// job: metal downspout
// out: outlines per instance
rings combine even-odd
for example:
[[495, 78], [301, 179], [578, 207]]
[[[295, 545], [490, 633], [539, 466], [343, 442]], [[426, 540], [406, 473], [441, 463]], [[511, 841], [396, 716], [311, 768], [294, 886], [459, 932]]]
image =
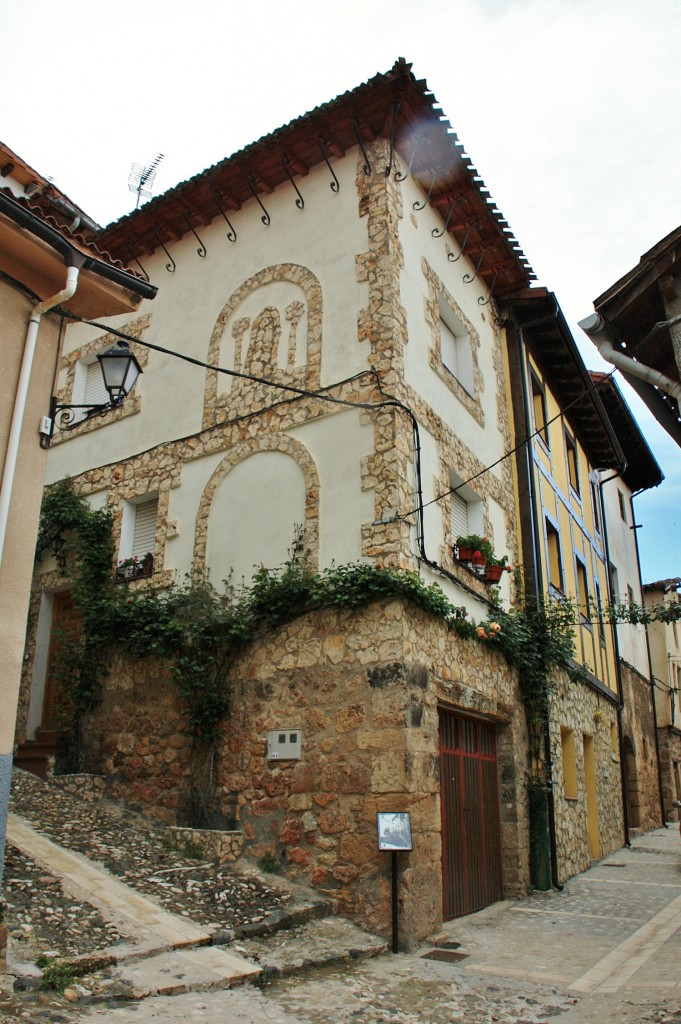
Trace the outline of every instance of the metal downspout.
[[76, 293], [79, 271], [75, 265], [68, 266], [65, 287], [58, 293], [40, 302], [34, 306], [29, 319], [11, 423], [0, 491], [0, 566], [2, 561], [18, 454], [34, 356], [40, 323], [43, 314], [71, 298]]
[[[594, 343], [602, 357], [621, 371], [638, 378], [681, 401], [681, 383], [673, 380], [656, 370], [626, 355], [614, 347], [606, 321], [599, 314], [595, 313], [580, 321], [578, 325]], [[653, 332], [649, 332], [646, 338], [650, 337]]]

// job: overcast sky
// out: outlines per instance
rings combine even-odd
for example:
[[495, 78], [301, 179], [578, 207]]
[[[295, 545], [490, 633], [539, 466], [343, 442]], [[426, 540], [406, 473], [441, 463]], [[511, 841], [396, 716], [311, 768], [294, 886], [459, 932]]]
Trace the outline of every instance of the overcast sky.
[[[107, 223], [135, 207], [126, 185], [132, 162], [145, 163], [159, 150], [166, 155], [156, 178], [155, 195], [319, 104], [390, 68], [399, 55], [412, 62], [415, 75], [425, 78], [543, 284], [555, 291], [590, 369], [605, 367], [576, 324], [592, 310], [593, 299], [638, 262], [640, 255], [681, 222], [680, 196], [681, 1], [669, 0], [364, 0], [235, 3], [231, 0], [106, 0], [20, 0], [3, 0], [0, 11], [2, 119], [0, 137], [39, 172], [49, 177], [99, 223]], [[660, 488], [637, 499], [644, 580], [681, 576], [681, 452], [616, 375], [667, 478]]]

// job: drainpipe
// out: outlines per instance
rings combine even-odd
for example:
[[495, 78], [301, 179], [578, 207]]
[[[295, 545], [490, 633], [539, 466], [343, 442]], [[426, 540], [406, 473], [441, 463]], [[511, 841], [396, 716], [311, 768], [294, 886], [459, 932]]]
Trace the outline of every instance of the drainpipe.
[[609, 326], [599, 314], [595, 313], [578, 322], [578, 326], [587, 334], [598, 349], [601, 356], [608, 362], [615, 366], [623, 372], [639, 378], [680, 401], [681, 401], [681, 383], [676, 382], [658, 371], [639, 362], [626, 355], [614, 347]]
[[19, 446], [34, 356], [40, 323], [43, 314], [71, 298], [76, 292], [78, 282], [79, 270], [76, 265], [69, 265], [64, 289], [52, 296], [38, 303], [33, 309], [29, 319], [20, 373], [14, 406], [0, 491], [0, 566], [2, 561]]

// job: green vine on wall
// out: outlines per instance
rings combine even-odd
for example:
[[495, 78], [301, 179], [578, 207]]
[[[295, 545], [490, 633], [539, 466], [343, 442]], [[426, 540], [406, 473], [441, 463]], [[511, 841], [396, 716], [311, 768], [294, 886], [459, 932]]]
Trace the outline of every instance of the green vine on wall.
[[[80, 609], [82, 624], [79, 637], [69, 637], [62, 669], [77, 719], [96, 703], [113, 646], [138, 657], [155, 656], [165, 660], [185, 706], [189, 731], [195, 743], [214, 739], [229, 707], [229, 672], [236, 656], [268, 631], [309, 612], [329, 608], [356, 609], [382, 598], [401, 597], [445, 622], [448, 628], [463, 638], [497, 647], [519, 671], [520, 685], [531, 728], [540, 737], [548, 720], [550, 666], [558, 665], [574, 676], [584, 672], [574, 662], [574, 629], [578, 614], [572, 602], [554, 602], [494, 608], [494, 619], [477, 624], [467, 618], [465, 610], [452, 604], [437, 584], [427, 585], [417, 573], [368, 563], [341, 565], [315, 572], [293, 553], [281, 568], [259, 568], [250, 586], [218, 592], [200, 575], [161, 591], [135, 590], [115, 584], [111, 511], [91, 509], [84, 497], [75, 494], [68, 479], [51, 488], [43, 502], [38, 547], [41, 552], [58, 533], [65, 537], [66, 573], [73, 582], [72, 598]], [[630, 606], [621, 606], [615, 613], [624, 614]]]

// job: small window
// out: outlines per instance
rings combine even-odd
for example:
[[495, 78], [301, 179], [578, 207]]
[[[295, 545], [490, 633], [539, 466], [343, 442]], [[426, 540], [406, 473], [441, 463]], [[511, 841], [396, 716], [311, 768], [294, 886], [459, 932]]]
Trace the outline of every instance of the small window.
[[548, 519], [545, 520], [548, 570], [549, 578], [549, 584], [556, 589], [562, 592], [564, 591], [564, 586], [559, 532]]
[[580, 490], [578, 466], [578, 458], [577, 447], [574, 438], [566, 432], [565, 436], [566, 452], [567, 468], [569, 484], [573, 491], [580, 496]]
[[443, 367], [456, 378], [459, 382], [471, 396], [474, 392], [473, 365], [471, 342], [469, 333], [461, 320], [451, 308], [447, 302], [441, 297], [438, 302], [439, 314], [440, 354]]
[[456, 543], [457, 536], [464, 536], [470, 534], [484, 534], [483, 503], [478, 494], [465, 484], [460, 476], [452, 471], [448, 472], [451, 491], [450, 498], [450, 523], [452, 542]]
[[610, 562], [609, 570], [611, 589], [612, 600], [615, 604], [619, 602], [619, 594], [620, 596], [618, 569]]
[[530, 377], [530, 381], [533, 415], [533, 423], [535, 431], [546, 446], [549, 446], [548, 428], [546, 408], [546, 402], [544, 389], [535, 374], [531, 372]]
[[600, 493], [597, 483], [592, 480], [590, 483], [591, 498], [593, 514], [594, 528], [597, 534], [602, 534], [601, 510], [600, 503]]
[[629, 585], [627, 585], [627, 603], [630, 609], [633, 607], [635, 602], [634, 597], [634, 593], [633, 588]]
[[158, 495], [148, 495], [125, 503], [121, 532], [121, 540], [119, 556], [121, 560], [135, 558], [142, 560], [146, 555], [154, 553], [158, 510]]
[[467, 535], [470, 531], [469, 528], [468, 505], [465, 499], [458, 492], [453, 492], [451, 496], [451, 518], [452, 536], [455, 540], [457, 536]]
[[565, 727], [561, 727], [561, 746], [563, 777], [563, 794], [566, 799], [575, 800], [578, 798], [576, 755], [574, 731]]
[[589, 621], [589, 596], [587, 572], [585, 563], [579, 558], [575, 558], [575, 565], [577, 593], [577, 598], [580, 615], [583, 620]]
[[606, 637], [605, 624], [603, 616], [603, 609], [601, 589], [598, 579], [597, 578], [594, 582], [598, 620], [597, 626], [600, 640], [604, 644]]
[[617, 492], [618, 496], [618, 499], [620, 515], [623, 522], [627, 523], [628, 521], [627, 513], [626, 508], [626, 502], [625, 497], [622, 491], [619, 488]]

